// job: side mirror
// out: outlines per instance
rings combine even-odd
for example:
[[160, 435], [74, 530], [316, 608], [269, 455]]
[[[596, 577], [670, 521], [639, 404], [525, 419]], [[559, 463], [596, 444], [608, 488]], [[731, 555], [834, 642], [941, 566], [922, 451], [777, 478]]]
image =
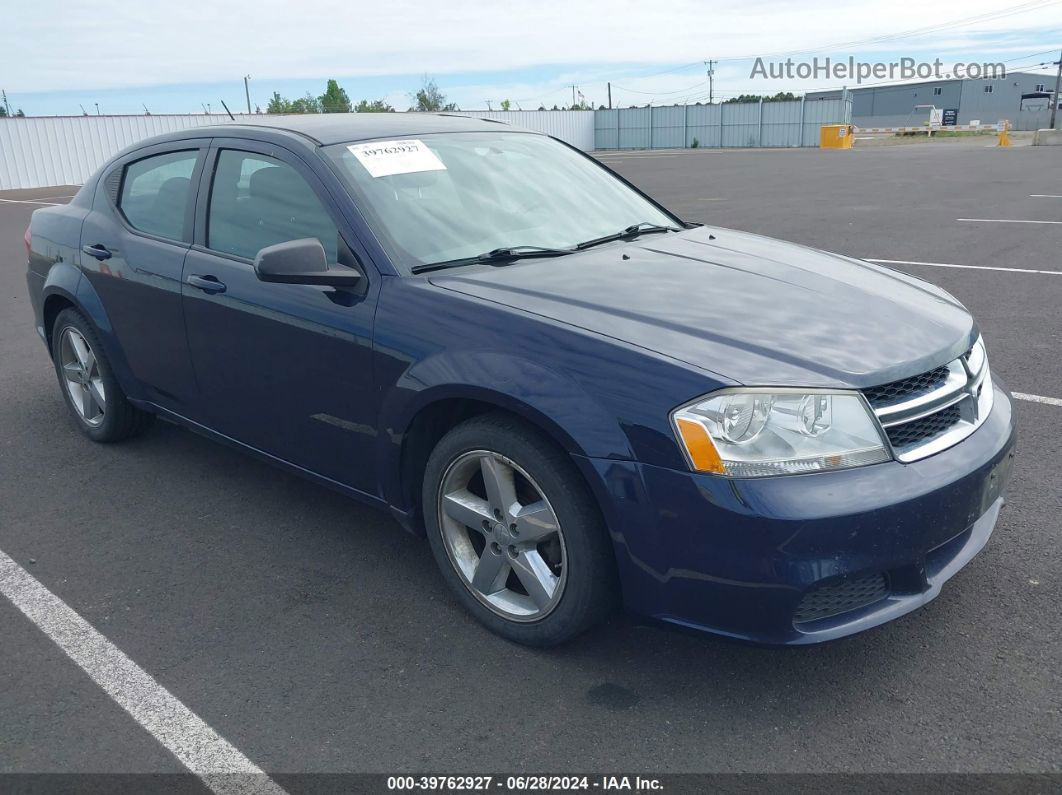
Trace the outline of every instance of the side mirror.
[[255, 258], [254, 267], [258, 279], [263, 282], [328, 286], [346, 288], [358, 286], [363, 276], [356, 269], [345, 267], [330, 269], [323, 246], [317, 238], [306, 238], [281, 243], [261, 249]]

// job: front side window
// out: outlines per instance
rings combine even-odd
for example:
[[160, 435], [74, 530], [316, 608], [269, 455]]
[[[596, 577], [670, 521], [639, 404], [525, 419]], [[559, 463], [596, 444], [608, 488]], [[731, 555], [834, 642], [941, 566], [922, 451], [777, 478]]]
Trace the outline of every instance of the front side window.
[[325, 207], [303, 177], [292, 166], [268, 156], [234, 150], [222, 150], [219, 154], [211, 189], [208, 218], [207, 245], [213, 250], [251, 259], [263, 248], [280, 243], [305, 238], [317, 238], [324, 248], [330, 264], [337, 262], [338, 229]]
[[396, 263], [403, 268], [473, 257], [498, 248], [522, 246], [569, 248], [583, 241], [614, 234], [639, 222], [673, 227], [679, 222], [582, 154], [543, 135], [497, 131], [422, 135], [417, 139], [333, 145], [323, 150], [337, 165], [359, 207], [369, 216]]
[[174, 240], [185, 240], [185, 225], [192, 178], [198, 156], [197, 149], [163, 154], [139, 160], [125, 167], [118, 207], [130, 225], [139, 231]]

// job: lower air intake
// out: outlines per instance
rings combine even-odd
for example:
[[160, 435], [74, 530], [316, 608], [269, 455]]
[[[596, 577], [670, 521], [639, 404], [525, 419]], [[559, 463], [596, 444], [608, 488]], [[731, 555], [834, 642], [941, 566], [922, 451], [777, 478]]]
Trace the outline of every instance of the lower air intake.
[[886, 597], [888, 592], [885, 574], [879, 572], [846, 579], [837, 583], [816, 588], [808, 592], [799, 603], [794, 618], [794, 624], [805, 623], [837, 615], [869, 605]]

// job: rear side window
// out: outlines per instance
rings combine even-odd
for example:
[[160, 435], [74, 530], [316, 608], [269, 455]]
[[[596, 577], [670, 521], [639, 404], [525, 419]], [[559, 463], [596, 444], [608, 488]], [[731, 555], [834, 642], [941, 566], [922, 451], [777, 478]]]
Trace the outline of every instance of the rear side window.
[[185, 240], [185, 222], [191, 188], [191, 180], [198, 156], [197, 149], [163, 154], [139, 160], [126, 166], [118, 203], [122, 213], [131, 226], [140, 231], [175, 240]]
[[221, 150], [212, 183], [208, 217], [207, 244], [213, 250], [253, 259], [262, 248], [291, 240], [316, 237], [324, 248], [330, 264], [337, 262], [338, 228], [310, 186], [293, 167], [268, 156], [233, 150]]

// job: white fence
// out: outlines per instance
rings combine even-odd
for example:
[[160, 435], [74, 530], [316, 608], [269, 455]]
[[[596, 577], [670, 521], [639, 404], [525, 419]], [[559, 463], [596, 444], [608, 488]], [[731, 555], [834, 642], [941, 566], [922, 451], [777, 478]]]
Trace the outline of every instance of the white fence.
[[[166, 132], [230, 122], [226, 115], [192, 115], [95, 116], [14, 118], [0, 119], [0, 189], [32, 188], [81, 184], [112, 155], [141, 140]], [[552, 135], [584, 150], [592, 150], [594, 145], [594, 113], [583, 111], [472, 112], [463, 115], [497, 119]], [[277, 118], [264, 115], [235, 114], [238, 122], [265, 122]]]
[[686, 105], [599, 110], [595, 112], [595, 149], [640, 149], [698, 147], [784, 147], [817, 146], [819, 142], [819, 128], [824, 124], [848, 123], [851, 112], [851, 100], [827, 100]]
[[594, 111], [479, 111], [461, 113], [470, 117], [499, 120], [513, 125], [546, 133], [562, 140], [584, 151], [591, 151], [595, 148], [594, 129]]
[[[201, 115], [100, 116], [16, 118], [0, 119], [0, 189], [30, 188], [81, 184], [112, 155], [139, 141], [162, 133], [227, 122], [228, 116]], [[241, 118], [246, 121], [250, 116], [245, 114]]]

